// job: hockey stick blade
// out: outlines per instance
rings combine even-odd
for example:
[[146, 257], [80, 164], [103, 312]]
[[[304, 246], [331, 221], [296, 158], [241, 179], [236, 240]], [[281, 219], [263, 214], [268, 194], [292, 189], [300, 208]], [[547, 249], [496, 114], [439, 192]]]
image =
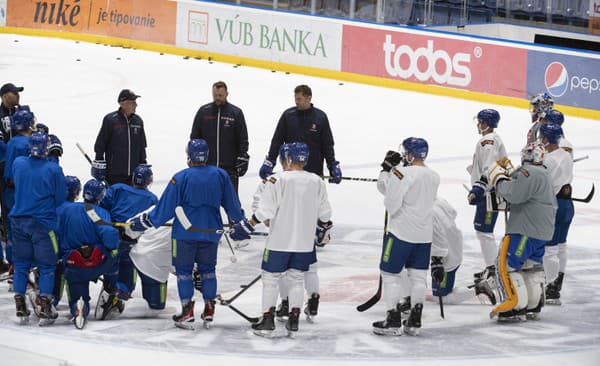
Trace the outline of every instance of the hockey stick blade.
[[217, 300], [219, 300], [219, 304], [224, 306], [228, 306], [236, 299], [242, 294], [250, 288], [250, 287], [261, 279], [261, 274], [258, 275], [258, 276], [254, 278], [251, 282], [246, 285], [243, 285], [242, 289], [235, 294], [235, 295], [228, 299], [223, 299], [221, 295], [217, 295]]
[[380, 275], [379, 277], [379, 281], [378, 288], [375, 294], [363, 304], [357, 306], [357, 308], [356, 308], [358, 312], [363, 312], [369, 309], [373, 306], [380, 300], [382, 291], [382, 276]]
[[571, 198], [572, 201], [580, 202], [589, 203], [593, 197], [595, 192], [595, 188], [594, 184], [592, 184], [592, 188], [589, 194], [584, 198], [583, 199], [579, 198]]
[[250, 323], [255, 324], [253, 323], [258, 323], [260, 319], [257, 317], [251, 317], [245, 314], [241, 311], [232, 305], [226, 305], [226, 307], [227, 307], [239, 315]]

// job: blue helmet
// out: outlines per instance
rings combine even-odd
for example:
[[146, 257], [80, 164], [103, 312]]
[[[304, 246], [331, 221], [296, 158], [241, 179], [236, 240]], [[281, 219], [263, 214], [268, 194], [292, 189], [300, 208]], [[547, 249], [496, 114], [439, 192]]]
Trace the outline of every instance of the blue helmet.
[[75, 201], [77, 197], [81, 191], [81, 183], [79, 179], [75, 176], [71, 176], [67, 175], [66, 177], [65, 175], [65, 181], [67, 188], [67, 199], [70, 201]]
[[285, 161], [289, 158], [291, 162], [307, 164], [309, 155], [309, 149], [306, 143], [302, 142], [293, 142], [291, 143], [283, 144], [280, 149], [280, 159]]
[[29, 148], [30, 152], [29, 155], [33, 157], [42, 158], [46, 157], [48, 153], [48, 135], [40, 132], [34, 132], [29, 139]]
[[151, 167], [151, 165], [147, 164], [140, 164], [135, 168], [133, 172], [133, 176], [132, 180], [134, 185], [145, 187], [149, 186], [153, 181], [153, 173]]
[[204, 139], [191, 139], [188, 143], [186, 150], [188, 158], [188, 162], [199, 163], [206, 163], [208, 160], [209, 149], [207, 144]]
[[544, 123], [540, 128], [540, 136], [547, 138], [549, 144], [557, 144], [560, 139], [563, 135], [563, 131], [560, 125], [556, 123]]
[[49, 134], [49, 127], [46, 125], [42, 123], [36, 123], [35, 126], [36, 131], [41, 132], [47, 134]]
[[12, 116], [11, 123], [11, 129], [12, 129], [18, 132], [26, 130], [32, 128], [34, 125], [34, 113], [30, 112], [28, 108], [21, 108], [15, 112]]
[[491, 128], [497, 128], [500, 118], [499, 112], [493, 109], [483, 109], [477, 114], [477, 118], [478, 122], [484, 122]]
[[550, 109], [545, 112], [544, 118], [548, 123], [552, 123], [557, 124], [561, 127], [564, 122], [564, 115], [559, 111], [555, 109]]
[[48, 135], [49, 141], [48, 148], [48, 152], [49, 156], [52, 152], [57, 152], [57, 156], [62, 156], [63, 152], [63, 149], [62, 144], [60, 140], [56, 135], [50, 134]]
[[103, 199], [106, 192], [106, 188], [104, 183], [101, 180], [91, 179], [85, 183], [83, 190], [83, 197], [85, 202], [97, 204]]
[[425, 139], [413, 137], [409, 137], [402, 142], [401, 148], [404, 152], [404, 158], [407, 159], [408, 153], [412, 153], [414, 158], [419, 159], [426, 159], [428, 152], [428, 144]]

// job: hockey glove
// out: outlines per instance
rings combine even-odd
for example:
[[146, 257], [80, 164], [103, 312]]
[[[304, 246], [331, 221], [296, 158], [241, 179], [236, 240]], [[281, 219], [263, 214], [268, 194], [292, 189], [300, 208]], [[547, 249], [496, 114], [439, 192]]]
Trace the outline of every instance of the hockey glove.
[[235, 169], [236, 169], [238, 177], [241, 177], [245, 175], [248, 169], [249, 163], [249, 155], [246, 153], [241, 153], [241, 154], [237, 156], [236, 161]]
[[325, 222], [318, 220], [317, 224], [315, 240], [315, 245], [320, 247], [324, 247], [328, 243], [330, 239], [330, 232], [333, 227], [332, 221]]
[[444, 279], [445, 273], [445, 271], [442, 262], [442, 257], [432, 256], [431, 259], [431, 274], [432, 278], [436, 283], [441, 284]]
[[[131, 225], [128, 227], [134, 232], [143, 232], [152, 227], [153, 225], [149, 218], [148, 213], [143, 213], [136, 216], [132, 219], [131, 220]], [[127, 235], [131, 237], [129, 234]]]
[[470, 205], [476, 205], [483, 201], [484, 199], [484, 195], [487, 188], [487, 186], [486, 182], [482, 180], [477, 180], [473, 185], [468, 195], [468, 201]]
[[512, 164], [509, 159], [505, 158], [500, 158], [502, 159], [498, 160], [492, 168], [488, 170], [487, 179], [491, 188], [496, 188], [497, 183], [503, 180], [511, 180], [510, 175], [513, 169]]
[[389, 172], [392, 168], [393, 167], [397, 165], [401, 162], [401, 154], [397, 152], [391, 150], [387, 152], [384, 160], [381, 164], [383, 170], [387, 172]]
[[251, 239], [250, 238], [249, 234], [255, 231], [254, 227], [250, 223], [245, 217], [244, 219], [233, 225], [230, 230], [229, 235], [233, 240], [239, 241], [247, 239]]
[[105, 180], [106, 176], [106, 173], [107, 165], [105, 160], [95, 160], [92, 162], [91, 171], [91, 175], [96, 179], [101, 181]]
[[342, 178], [342, 172], [341, 170], [339, 161], [334, 161], [332, 165], [328, 167], [330, 174], [331, 178], [327, 181], [330, 183], [338, 184], [341, 182]]
[[269, 160], [267, 156], [260, 169], [259, 174], [261, 178], [261, 179], [265, 179], [271, 175], [272, 175], [273, 169], [275, 165], [275, 161], [273, 160]]

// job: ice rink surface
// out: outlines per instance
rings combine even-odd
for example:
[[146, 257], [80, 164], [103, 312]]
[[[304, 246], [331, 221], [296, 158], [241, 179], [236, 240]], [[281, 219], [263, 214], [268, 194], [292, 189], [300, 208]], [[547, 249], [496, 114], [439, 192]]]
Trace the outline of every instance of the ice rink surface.
[[[192, 332], [174, 328], [170, 316], [180, 308], [174, 276], [169, 281], [167, 311], [157, 319], [139, 319], [144, 305], [138, 289], [119, 320], [101, 322], [91, 319], [83, 331], [76, 330], [68, 320], [65, 299], [58, 308], [61, 315], [53, 327], [39, 328], [34, 315], [29, 326], [17, 326], [12, 296], [5, 281], [0, 283], [0, 365], [67, 365], [165, 364], [176, 366], [191, 364], [218, 365], [475, 365], [598, 365], [600, 354], [600, 200], [597, 196], [590, 204], [575, 203], [576, 213], [569, 236], [569, 259], [562, 293], [563, 305], [543, 308], [541, 320], [501, 326], [487, 317], [491, 307], [470, 296], [461, 304], [445, 304], [445, 319], [441, 320], [438, 304], [431, 299], [425, 305], [421, 336], [382, 337], [371, 334], [371, 322], [385, 318], [385, 307], [382, 302], [361, 314], [354, 309], [376, 291], [384, 214], [383, 200], [373, 183], [345, 181], [338, 185], [328, 185], [335, 227], [332, 241], [318, 253], [321, 285], [321, 307], [314, 325], [302, 320], [297, 338], [264, 339], [251, 334], [249, 323], [225, 307], [218, 306], [213, 327]], [[198, 106], [211, 101], [211, 84], [222, 79], [229, 85], [229, 101], [243, 109], [248, 124], [251, 162], [248, 174], [240, 180], [240, 198], [247, 211], [259, 180], [258, 171], [266, 153], [277, 121], [284, 110], [294, 105], [293, 87], [306, 83], [313, 89], [313, 104], [328, 114], [344, 176], [376, 178], [385, 153], [410, 136], [425, 137], [431, 149], [426, 163], [441, 175], [439, 193], [459, 211], [457, 222], [464, 235], [464, 261], [457, 274], [456, 292], [465, 293], [474, 273], [484, 268], [479, 246], [472, 228], [473, 205], [468, 207], [463, 183], [468, 183], [467, 172], [478, 136], [472, 117], [482, 108], [494, 107], [502, 114], [498, 131], [514, 163], [519, 163], [518, 153], [525, 142], [530, 119], [528, 110], [271, 71], [129, 49], [61, 40], [0, 34], [0, 83], [11, 82], [26, 88], [21, 94], [21, 104], [28, 104], [40, 121], [62, 140], [65, 153], [61, 161], [65, 174], [78, 176], [83, 182], [89, 178], [89, 165], [74, 145], [78, 142], [93, 156], [93, 145], [104, 115], [117, 109], [117, 92], [128, 87], [140, 96], [137, 113], [144, 119], [148, 143], [148, 160], [153, 166], [155, 183], [150, 189], [159, 196], [173, 173], [186, 167], [185, 147]], [[565, 133], [575, 147], [575, 157], [587, 155], [591, 158], [575, 164], [574, 197], [585, 197], [593, 184], [600, 188], [600, 122], [566, 116]], [[264, 241], [255, 238], [251, 245], [237, 252], [237, 263], [231, 263], [229, 249], [222, 243], [217, 270], [220, 293], [228, 298], [257, 275]], [[249, 315], [259, 315], [262, 285], [256, 284], [233, 303]], [[501, 217], [494, 233], [499, 241], [505, 228]], [[92, 307], [100, 285], [92, 285]], [[203, 307], [199, 293], [195, 310], [199, 314]], [[283, 323], [278, 323], [278, 331], [283, 332]]]

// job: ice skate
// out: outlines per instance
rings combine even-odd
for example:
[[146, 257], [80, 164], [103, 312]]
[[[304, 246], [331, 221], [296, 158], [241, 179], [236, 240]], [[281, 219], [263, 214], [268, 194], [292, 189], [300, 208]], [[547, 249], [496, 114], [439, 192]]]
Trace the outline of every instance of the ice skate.
[[299, 324], [300, 308], [292, 308], [288, 315], [288, 319], [286, 323], [286, 328], [288, 331], [288, 337], [293, 338], [294, 338], [297, 333], [299, 328]]
[[203, 313], [201, 314], [201, 318], [203, 321], [203, 325], [205, 329], [209, 329], [211, 324], [213, 320], [215, 309], [215, 304], [216, 304], [215, 300], [209, 300], [205, 302], [205, 307]]
[[52, 303], [51, 299], [45, 296], [40, 296], [40, 302], [41, 306], [39, 318], [40, 318], [38, 325], [41, 326], [47, 326], [53, 324], [58, 317], [58, 313]]
[[4, 280], [5, 279], [8, 277], [8, 274], [7, 274], [10, 268], [10, 265], [3, 259], [1, 260], [0, 261], [0, 281]]
[[87, 321], [87, 317], [84, 300], [81, 297], [77, 302], [76, 304], [75, 313], [73, 320], [74, 326], [78, 329], [83, 329], [85, 326]]
[[474, 276], [474, 283], [475, 285], [481, 281], [484, 280], [488, 280], [488, 282], [491, 288], [494, 289], [496, 288], [496, 269], [495, 265], [492, 265], [487, 267], [481, 272], [475, 273]]
[[289, 312], [289, 303], [287, 298], [283, 299], [282, 300], [282, 301], [279, 306], [279, 307], [276, 312], [276, 319], [281, 322], [283, 322], [287, 321], [287, 319]]
[[409, 316], [411, 308], [411, 298], [410, 296], [406, 296], [405, 298], [404, 296], [403, 302], [402, 302], [398, 304], [398, 309], [402, 314], [403, 315], [407, 317]]
[[497, 302], [495, 294], [493, 290], [490, 285], [488, 280], [483, 280], [476, 283], [474, 287], [475, 287], [475, 293], [480, 300], [482, 304], [485, 303], [486, 298], [493, 306]]
[[319, 303], [320, 295], [314, 292], [308, 300], [307, 306], [305, 307], [304, 312], [306, 314], [307, 320], [308, 322], [313, 323], [314, 321], [314, 317], [317, 316], [318, 312]]
[[498, 313], [498, 316], [497, 321], [500, 323], [516, 323], [524, 321], [526, 321], [526, 309], [517, 310], [513, 309], [513, 310]]
[[387, 310], [387, 315], [385, 320], [372, 323], [373, 329], [374, 334], [380, 335], [391, 336], [401, 336], [402, 334], [401, 330], [402, 326], [400, 304], [398, 304], [395, 310]]
[[545, 303], [548, 305], [562, 305], [560, 298], [560, 292], [562, 288], [562, 284], [564, 276], [564, 273], [560, 272], [559, 273], [558, 277], [552, 282], [547, 285], [545, 292]]
[[195, 320], [194, 315], [194, 311], [195, 301], [190, 301], [183, 305], [181, 314], [177, 315], [173, 315], [172, 319], [173, 319], [175, 326], [182, 329], [191, 330], [196, 330], [193, 324]]
[[40, 312], [41, 314], [41, 304], [39, 292], [33, 289], [28, 289], [26, 294], [28, 298], [33, 310], [35, 315], [39, 318], [41, 317]]
[[419, 303], [412, 308], [408, 319], [403, 322], [404, 327], [403, 329], [405, 334], [413, 336], [417, 336], [419, 332], [419, 328], [421, 328], [421, 318], [423, 305]]
[[254, 334], [260, 336], [269, 338], [272, 337], [275, 326], [274, 319], [275, 307], [271, 307], [268, 312], [265, 312], [259, 322], [251, 325]]
[[531, 309], [528, 308], [526, 311], [526, 320], [531, 320], [535, 321], [540, 320], [540, 316], [541, 310], [544, 305], [545, 301], [543, 297], [543, 295], [538, 304], [535, 308]]
[[29, 318], [30, 312], [27, 308], [25, 300], [25, 297], [22, 295], [15, 295], [14, 297], [16, 308], [16, 317], [17, 315], [19, 325], [24, 325], [29, 323]]
[[96, 319], [103, 320], [112, 320], [117, 318], [124, 310], [124, 305], [123, 301], [118, 298], [115, 294], [109, 294], [103, 291], [100, 296], [97, 305], [96, 309], [95, 314]]

